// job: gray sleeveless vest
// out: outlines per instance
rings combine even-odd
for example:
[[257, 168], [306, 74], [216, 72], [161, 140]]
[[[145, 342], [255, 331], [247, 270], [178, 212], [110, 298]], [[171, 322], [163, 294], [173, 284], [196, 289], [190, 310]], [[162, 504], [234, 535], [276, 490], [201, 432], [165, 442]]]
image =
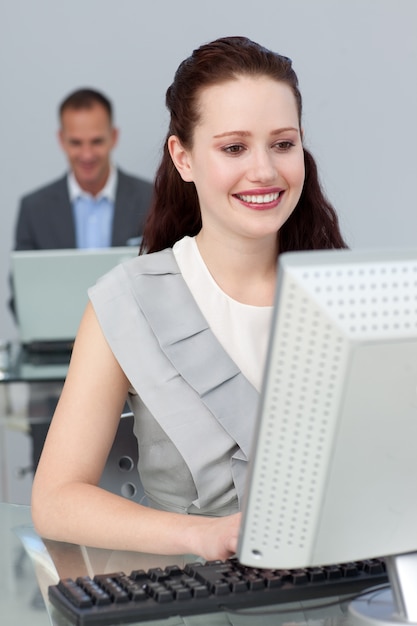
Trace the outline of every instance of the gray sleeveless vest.
[[[105, 276], [88, 292], [106, 339], [133, 387], [131, 401], [138, 423], [136, 429], [139, 445], [140, 469], [145, 488], [152, 503], [159, 508], [216, 515], [237, 510], [244, 494], [247, 464], [250, 454], [259, 394], [225, 351], [212, 332], [183, 279], [171, 249], [138, 257], [121, 264]], [[177, 501], [173, 494], [177, 490], [181, 492], [182, 462], [191, 476], [193, 487]], [[146, 418], [141, 417], [139, 404], [145, 407]], [[147, 472], [150, 486], [147, 491]]]

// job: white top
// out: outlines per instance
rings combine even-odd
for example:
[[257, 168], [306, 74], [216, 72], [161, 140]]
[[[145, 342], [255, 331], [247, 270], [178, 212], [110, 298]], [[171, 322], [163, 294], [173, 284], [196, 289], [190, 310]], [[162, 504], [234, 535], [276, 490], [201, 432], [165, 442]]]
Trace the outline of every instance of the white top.
[[173, 253], [186, 283], [215, 336], [246, 378], [260, 391], [268, 343], [273, 307], [271, 306], [262, 307], [244, 304], [233, 299], [222, 291], [211, 275], [200, 254], [195, 238], [185, 237], [173, 245]]

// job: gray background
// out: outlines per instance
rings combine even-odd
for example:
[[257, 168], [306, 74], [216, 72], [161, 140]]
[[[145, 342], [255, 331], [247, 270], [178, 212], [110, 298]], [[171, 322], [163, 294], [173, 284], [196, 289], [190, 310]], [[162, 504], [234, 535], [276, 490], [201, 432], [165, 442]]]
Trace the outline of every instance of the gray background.
[[304, 98], [304, 123], [306, 143], [316, 156], [324, 186], [339, 214], [345, 236], [352, 247], [417, 247], [417, 214], [415, 196], [417, 160], [417, 0], [209, 0], [154, 0], [148, 3], [136, 0], [0, 0], [0, 173], [0, 338], [14, 337], [15, 327], [7, 308], [9, 259], [19, 197], [63, 173], [66, 164], [56, 141], [57, 105], [70, 90], [87, 85], [104, 90], [115, 103], [117, 125], [122, 129], [114, 160], [127, 170], [152, 180], [168, 122], [163, 97], [179, 62], [201, 43], [225, 35], [245, 35], [292, 58]]

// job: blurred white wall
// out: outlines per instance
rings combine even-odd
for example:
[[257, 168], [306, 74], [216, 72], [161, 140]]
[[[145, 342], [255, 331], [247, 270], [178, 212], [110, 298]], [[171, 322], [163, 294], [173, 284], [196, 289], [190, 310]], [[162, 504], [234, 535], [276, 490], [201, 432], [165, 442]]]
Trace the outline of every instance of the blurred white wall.
[[179, 62], [201, 43], [225, 35], [246, 35], [293, 59], [304, 98], [304, 122], [307, 144], [316, 156], [327, 193], [338, 211], [346, 238], [352, 247], [417, 246], [417, 211], [415, 192], [417, 173], [417, 0], [211, 0], [207, 3], [193, 0], [154, 0], [146, 4], [135, 0], [36, 0], [2, 0], [0, 4], [0, 221], [0, 338], [14, 337], [15, 328], [7, 308], [9, 259], [19, 197], [62, 174], [66, 166], [56, 141], [57, 105], [68, 92], [82, 86], [93, 86], [106, 92], [113, 100], [122, 136], [114, 158], [126, 170], [152, 179], [168, 122], [163, 97]]

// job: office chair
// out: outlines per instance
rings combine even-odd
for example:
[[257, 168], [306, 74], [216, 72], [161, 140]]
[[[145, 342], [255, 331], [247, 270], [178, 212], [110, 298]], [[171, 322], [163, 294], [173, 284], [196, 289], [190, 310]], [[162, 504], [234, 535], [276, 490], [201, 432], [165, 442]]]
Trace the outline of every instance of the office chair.
[[137, 440], [133, 431], [134, 421], [134, 417], [132, 413], [125, 413], [121, 417], [113, 444], [111, 449], [99, 483], [102, 488], [132, 500], [138, 503], [144, 496], [144, 492], [137, 469], [138, 457], [138, 447]]

